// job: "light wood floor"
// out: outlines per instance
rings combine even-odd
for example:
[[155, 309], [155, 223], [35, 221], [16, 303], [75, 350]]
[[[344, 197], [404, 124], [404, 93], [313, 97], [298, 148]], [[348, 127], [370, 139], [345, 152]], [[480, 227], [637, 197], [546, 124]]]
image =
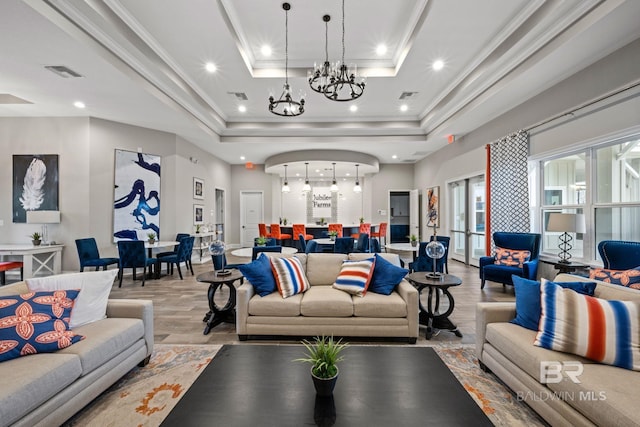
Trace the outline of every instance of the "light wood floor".
[[[194, 275], [183, 272], [184, 280], [180, 280], [176, 269], [173, 276], [165, 276], [157, 280], [147, 280], [145, 286], [141, 287], [141, 281], [132, 282], [131, 276], [124, 276], [122, 288], [118, 288], [116, 280], [110, 298], [152, 299], [154, 304], [154, 334], [156, 343], [185, 344], [220, 344], [239, 343], [233, 324], [224, 323], [217, 326], [207, 335], [203, 335], [204, 324], [203, 317], [208, 310], [207, 295], [208, 284], [196, 282], [196, 276], [201, 273], [211, 271], [213, 265], [210, 262], [200, 265], [194, 263]], [[475, 306], [478, 301], [514, 301], [513, 287], [503, 288], [503, 285], [487, 282], [484, 290], [480, 290], [480, 281], [478, 277], [478, 269], [450, 260], [449, 265], [450, 273], [459, 276], [463, 281], [463, 285], [449, 289], [455, 298], [455, 309], [450, 318], [459, 328], [464, 337], [460, 338], [447, 331], [442, 331], [430, 341], [426, 340], [424, 335], [425, 329], [421, 325], [418, 345], [428, 345], [436, 342], [459, 343], [471, 344], [475, 342]], [[228, 256], [228, 263], [247, 262], [250, 260]], [[274, 344], [273, 340], [249, 341], [249, 343], [267, 343]], [[297, 342], [293, 340], [284, 342]]]

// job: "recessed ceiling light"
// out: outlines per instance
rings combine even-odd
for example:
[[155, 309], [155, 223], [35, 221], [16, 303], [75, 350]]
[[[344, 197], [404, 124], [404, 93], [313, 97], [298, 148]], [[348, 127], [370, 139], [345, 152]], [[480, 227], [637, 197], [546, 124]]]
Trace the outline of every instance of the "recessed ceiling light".
[[437, 59], [439, 60], [434, 61], [432, 65], [432, 68], [437, 71], [441, 70], [444, 66], [444, 64], [443, 60]]
[[77, 108], [82, 109], [84, 109], [86, 106], [83, 102], [79, 101], [75, 101], [73, 105]]
[[243, 113], [247, 111], [247, 110], [246, 106], [242, 105], [238, 106], [238, 111]]
[[207, 62], [205, 66], [206, 71], [207, 71], [210, 73], [214, 73], [217, 71], [217, 67], [214, 63], [210, 62]]
[[356, 112], [358, 110], [358, 106], [356, 105], [351, 105], [350, 107], [350, 111], [352, 112]]
[[403, 113], [404, 112], [408, 111], [408, 105], [404, 104], [403, 103], [400, 107], [400, 109]]
[[320, 172], [320, 169], [316, 169], [315, 172], [318, 173]]
[[267, 57], [271, 56], [272, 52], [272, 51], [271, 47], [267, 45], [263, 45], [261, 48], [261, 54]]
[[386, 54], [387, 50], [387, 46], [383, 44], [379, 44], [376, 48], [376, 54], [380, 56]]
[[350, 173], [346, 173], [346, 176], [350, 176]]
[[245, 160], [245, 156], [243, 155], [244, 156], [240, 156], [241, 161], [242, 160]]
[[392, 159], [397, 159], [398, 156], [394, 154], [393, 156], [392, 154]]

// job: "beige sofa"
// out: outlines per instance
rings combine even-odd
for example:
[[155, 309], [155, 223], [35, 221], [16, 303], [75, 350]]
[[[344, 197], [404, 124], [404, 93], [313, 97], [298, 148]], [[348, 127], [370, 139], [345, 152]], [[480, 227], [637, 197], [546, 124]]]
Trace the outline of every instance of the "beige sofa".
[[[2, 383], [0, 390], [0, 426], [57, 426], [72, 416], [138, 364], [147, 364], [153, 349], [153, 308], [151, 300], [112, 300], [108, 302], [106, 319], [75, 328], [74, 332], [86, 336], [83, 340], [55, 353], [36, 354], [0, 362], [0, 376]], [[0, 287], [0, 296], [21, 294], [29, 292], [25, 282]]]
[[[237, 313], [236, 324], [239, 340], [245, 340], [251, 336], [311, 336], [378, 337], [401, 338], [415, 344], [418, 336], [418, 291], [404, 279], [389, 296], [368, 292], [364, 297], [354, 296], [331, 287], [340, 271], [342, 263], [345, 259], [357, 260], [371, 257], [373, 254], [355, 253], [349, 255], [325, 253], [295, 254], [301, 261], [311, 286], [305, 293], [283, 299], [277, 291], [264, 297], [255, 294], [253, 286], [247, 281], [237, 289]], [[390, 261], [399, 266], [398, 254], [378, 254]], [[286, 256], [278, 254], [269, 254], [269, 256]]]
[[[482, 367], [491, 371], [516, 393], [516, 399], [524, 401], [549, 423], [555, 426], [640, 426], [640, 412], [637, 407], [636, 389], [640, 388], [640, 372], [600, 364], [576, 355], [548, 350], [533, 345], [536, 332], [508, 322], [515, 317], [515, 303], [478, 303], [476, 318], [476, 353]], [[595, 280], [597, 284], [594, 297], [611, 300], [640, 301], [640, 291]], [[568, 362], [561, 382], [540, 383], [540, 367], [542, 361], [556, 363]], [[594, 281], [581, 277], [561, 273], [554, 280], [559, 282], [578, 281]], [[566, 373], [580, 369], [570, 363], [576, 361], [581, 362], [584, 370], [578, 377], [579, 383], [575, 383]]]

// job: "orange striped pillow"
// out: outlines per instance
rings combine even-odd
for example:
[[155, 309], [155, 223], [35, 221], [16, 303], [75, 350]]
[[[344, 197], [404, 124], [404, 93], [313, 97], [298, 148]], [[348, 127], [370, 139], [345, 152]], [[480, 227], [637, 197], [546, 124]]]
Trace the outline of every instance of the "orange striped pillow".
[[277, 258], [270, 258], [271, 266], [278, 290], [284, 299], [302, 292], [304, 292], [310, 288], [310, 285], [304, 271], [301, 263], [299, 259], [295, 257], [287, 258]]
[[369, 258], [364, 260], [354, 261], [348, 260], [343, 262], [340, 272], [333, 286], [333, 288], [339, 289], [351, 294], [363, 297], [365, 295], [373, 275], [375, 263], [375, 258]]

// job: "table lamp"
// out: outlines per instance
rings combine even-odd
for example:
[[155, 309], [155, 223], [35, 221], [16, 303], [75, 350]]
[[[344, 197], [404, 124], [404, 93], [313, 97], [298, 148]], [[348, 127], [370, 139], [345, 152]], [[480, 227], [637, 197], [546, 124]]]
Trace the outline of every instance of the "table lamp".
[[442, 258], [445, 254], [445, 249], [444, 244], [437, 240], [436, 225], [434, 224], [433, 228], [434, 230], [433, 239], [427, 244], [425, 249], [426, 253], [429, 257], [433, 259], [433, 271], [426, 274], [427, 277], [431, 279], [442, 279], [444, 276], [444, 274], [436, 271], [437, 264], [437, 260]]
[[570, 250], [574, 247], [570, 244], [573, 239], [569, 233], [585, 233], [585, 222], [583, 214], [553, 212], [549, 214], [549, 220], [547, 226], [546, 231], [551, 232], [561, 232], [558, 246], [560, 251], [558, 255], [562, 264], [569, 264], [571, 257]]
[[26, 222], [30, 224], [42, 224], [42, 240], [45, 245], [50, 243], [49, 239], [47, 224], [60, 223], [60, 211], [48, 210], [37, 210], [33, 211], [26, 211]]
[[222, 269], [216, 272], [216, 276], [226, 276], [231, 274], [231, 270], [226, 270], [225, 267], [226, 262], [225, 257], [225, 247], [226, 247], [224, 242], [220, 240], [215, 240], [210, 244], [209, 249], [211, 256], [221, 256], [222, 262]]

